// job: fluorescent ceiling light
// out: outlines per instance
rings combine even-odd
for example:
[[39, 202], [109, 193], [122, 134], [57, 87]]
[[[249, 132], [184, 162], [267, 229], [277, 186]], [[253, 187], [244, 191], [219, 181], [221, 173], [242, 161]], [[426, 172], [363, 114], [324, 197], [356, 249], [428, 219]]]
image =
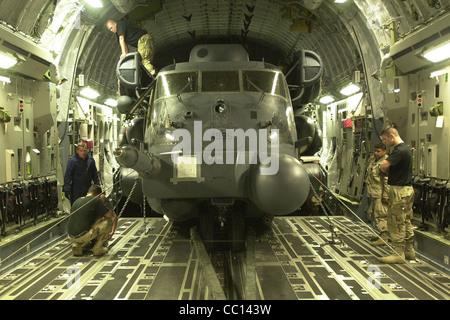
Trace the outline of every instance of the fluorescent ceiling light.
[[90, 99], [96, 99], [96, 98], [101, 95], [96, 91], [90, 88], [87, 87], [83, 89], [80, 92], [81, 95]]
[[99, 0], [86, 0], [86, 1], [91, 7], [96, 8], [102, 8], [103, 6], [102, 2]]
[[424, 58], [433, 62], [439, 62], [449, 58], [450, 56], [450, 42], [448, 42], [440, 46], [430, 50], [427, 50], [424, 55]]
[[321, 98], [320, 98], [319, 102], [325, 104], [331, 103], [332, 102], [336, 100], [332, 97], [328, 95], [326, 96], [325, 96]]
[[349, 84], [349, 85], [341, 90], [340, 93], [347, 96], [351, 95], [359, 91], [360, 91], [360, 87], [354, 84]]
[[1, 76], [0, 77], [0, 82], [7, 83], [11, 83], [11, 79], [9, 77]]
[[10, 56], [3, 53], [0, 53], [0, 68], [5, 69], [7, 69], [17, 64], [17, 60]]
[[348, 0], [336, 0], [333, 2], [338, 3], [344, 3]]
[[438, 77], [447, 73], [445, 70], [438, 70], [430, 73], [430, 78], [433, 78]]
[[117, 100], [115, 100], [110, 98], [108, 99], [104, 102], [104, 103], [109, 106], [113, 107], [117, 107], [118, 103]]
[[439, 128], [443, 128], [444, 116], [438, 116], [436, 120], [436, 127]]

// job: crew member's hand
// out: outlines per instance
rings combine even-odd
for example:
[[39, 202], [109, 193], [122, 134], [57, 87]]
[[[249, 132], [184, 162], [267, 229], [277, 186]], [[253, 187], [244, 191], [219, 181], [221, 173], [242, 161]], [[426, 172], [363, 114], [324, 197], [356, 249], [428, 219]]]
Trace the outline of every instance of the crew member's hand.
[[389, 199], [387, 198], [382, 198], [382, 203], [384, 204], [388, 204], [389, 203]]

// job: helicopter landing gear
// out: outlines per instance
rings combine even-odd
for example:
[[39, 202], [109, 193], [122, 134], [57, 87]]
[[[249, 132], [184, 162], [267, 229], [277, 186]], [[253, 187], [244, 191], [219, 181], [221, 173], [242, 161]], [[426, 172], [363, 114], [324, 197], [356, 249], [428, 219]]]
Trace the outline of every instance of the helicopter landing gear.
[[204, 243], [206, 250], [209, 251], [216, 249], [222, 250], [227, 249], [234, 251], [240, 251], [245, 250], [246, 223], [245, 222], [245, 207], [239, 204], [235, 204], [230, 206], [216, 206], [202, 205], [199, 211], [199, 233]]

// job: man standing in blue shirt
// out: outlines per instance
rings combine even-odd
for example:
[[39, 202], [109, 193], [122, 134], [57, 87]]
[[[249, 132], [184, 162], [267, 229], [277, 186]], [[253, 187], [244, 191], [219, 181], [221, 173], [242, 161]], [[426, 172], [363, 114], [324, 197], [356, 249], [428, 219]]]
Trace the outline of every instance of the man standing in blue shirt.
[[381, 136], [383, 141], [388, 147], [394, 147], [388, 158], [382, 161], [380, 165], [380, 170], [384, 172], [388, 171], [389, 198], [388, 213], [388, 229], [391, 236], [392, 244], [396, 252], [395, 254], [379, 259], [383, 263], [404, 263], [406, 259], [411, 260], [415, 260], [415, 252], [413, 247], [414, 235], [414, 231], [411, 221], [413, 214], [414, 191], [412, 185], [412, 154], [409, 146], [404, 143], [395, 127], [390, 126], [382, 130]]
[[70, 159], [69, 159], [64, 178], [64, 185], [63, 190], [67, 199], [68, 197], [72, 205], [75, 201], [75, 200], [86, 195], [92, 184], [100, 185], [98, 174], [94, 158], [89, 155], [87, 146], [84, 142], [80, 142], [76, 147], [76, 155]]

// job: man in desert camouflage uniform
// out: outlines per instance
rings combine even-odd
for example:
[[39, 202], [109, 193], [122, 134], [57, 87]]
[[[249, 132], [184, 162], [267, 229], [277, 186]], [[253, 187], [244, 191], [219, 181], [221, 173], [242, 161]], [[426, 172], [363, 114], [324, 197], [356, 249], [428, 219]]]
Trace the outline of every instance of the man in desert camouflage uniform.
[[379, 237], [373, 238], [371, 244], [375, 246], [382, 246], [387, 244], [388, 238], [387, 218], [388, 204], [388, 196], [389, 192], [388, 179], [386, 174], [380, 171], [380, 163], [387, 158], [386, 150], [386, 146], [380, 142], [374, 147], [374, 154], [371, 158], [368, 165], [366, 181], [367, 189], [367, 194], [371, 201], [368, 213], [375, 221], [375, 225], [380, 233]]
[[395, 252], [394, 254], [380, 259], [381, 263], [404, 263], [406, 259], [411, 260], [415, 260], [415, 251], [413, 247], [414, 235], [414, 231], [411, 221], [413, 214], [414, 191], [412, 185], [412, 154], [409, 146], [401, 139], [397, 130], [394, 126], [390, 126], [382, 130], [381, 137], [386, 146], [390, 147], [394, 147], [387, 159], [383, 160], [380, 165], [380, 170], [385, 172], [388, 171], [388, 183], [390, 187], [389, 195], [388, 218], [388, 229]]

